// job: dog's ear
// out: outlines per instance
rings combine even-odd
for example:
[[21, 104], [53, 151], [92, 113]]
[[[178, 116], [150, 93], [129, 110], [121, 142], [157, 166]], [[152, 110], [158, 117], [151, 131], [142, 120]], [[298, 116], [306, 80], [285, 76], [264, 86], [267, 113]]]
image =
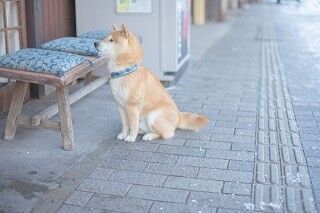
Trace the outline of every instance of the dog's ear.
[[129, 36], [129, 32], [127, 27], [125, 26], [127, 25], [122, 24], [121, 30], [122, 34], [125, 38], [128, 38]]
[[114, 23], [112, 27], [113, 31], [117, 31], [118, 29], [116, 25]]

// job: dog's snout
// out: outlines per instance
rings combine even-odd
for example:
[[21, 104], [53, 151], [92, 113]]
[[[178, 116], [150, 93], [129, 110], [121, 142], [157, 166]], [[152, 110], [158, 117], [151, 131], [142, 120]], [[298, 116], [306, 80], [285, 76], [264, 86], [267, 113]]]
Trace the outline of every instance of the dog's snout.
[[99, 42], [94, 42], [94, 46], [96, 49], [99, 45]]

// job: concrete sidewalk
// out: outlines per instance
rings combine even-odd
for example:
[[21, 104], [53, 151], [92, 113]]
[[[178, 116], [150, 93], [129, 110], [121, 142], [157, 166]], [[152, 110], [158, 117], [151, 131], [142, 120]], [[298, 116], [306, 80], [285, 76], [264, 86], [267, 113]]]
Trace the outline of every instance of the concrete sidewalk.
[[[244, 211], [283, 212], [316, 212], [320, 205], [320, 144], [319, 121], [320, 103], [318, 98], [320, 77], [319, 70], [320, 49], [314, 48], [314, 44], [320, 46], [320, 34], [311, 27], [319, 23], [320, 13], [310, 12], [310, 8], [289, 1], [277, 6], [273, 1], [252, 6], [244, 11], [235, 12], [227, 24], [212, 24], [192, 29], [192, 59], [189, 69], [174, 88], [170, 88], [170, 92], [183, 111], [192, 111], [206, 114], [210, 119], [209, 126], [197, 133], [177, 130], [175, 137], [167, 141], [159, 140], [148, 142], [125, 143], [115, 139], [121, 125], [108, 86], [99, 89], [72, 107], [77, 147], [74, 152], [65, 152], [58, 147], [59, 135], [46, 130], [19, 129], [15, 140], [11, 142], [0, 141], [0, 212], [85, 212], [240, 212]], [[27, 104], [24, 110], [32, 114], [45, 104], [39, 105], [33, 102]], [[309, 29], [308, 34], [299, 33], [301, 29]]]

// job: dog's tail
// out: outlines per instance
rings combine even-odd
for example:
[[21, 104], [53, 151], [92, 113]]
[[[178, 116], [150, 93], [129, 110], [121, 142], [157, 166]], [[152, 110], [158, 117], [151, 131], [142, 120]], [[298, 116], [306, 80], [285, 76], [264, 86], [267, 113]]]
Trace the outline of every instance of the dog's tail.
[[188, 130], [192, 130], [196, 131], [200, 129], [205, 126], [208, 122], [208, 118], [206, 116], [194, 113], [186, 112], [180, 112], [180, 118], [178, 126], [178, 128]]

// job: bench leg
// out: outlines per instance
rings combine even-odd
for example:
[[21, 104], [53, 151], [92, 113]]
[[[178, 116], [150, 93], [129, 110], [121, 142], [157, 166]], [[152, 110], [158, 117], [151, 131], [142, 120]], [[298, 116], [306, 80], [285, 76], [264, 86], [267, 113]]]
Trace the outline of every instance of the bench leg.
[[17, 81], [15, 87], [12, 99], [7, 118], [5, 129], [5, 134], [4, 139], [7, 140], [11, 140], [15, 137], [17, 126], [17, 119], [18, 115], [20, 115], [24, 101], [25, 96], [28, 84], [27, 82]]
[[74, 140], [73, 130], [71, 114], [70, 106], [69, 93], [68, 89], [66, 86], [62, 86], [56, 88], [57, 97], [59, 112], [61, 128], [60, 129], [62, 135], [63, 143], [63, 148], [66, 150], [71, 150], [75, 147]]

